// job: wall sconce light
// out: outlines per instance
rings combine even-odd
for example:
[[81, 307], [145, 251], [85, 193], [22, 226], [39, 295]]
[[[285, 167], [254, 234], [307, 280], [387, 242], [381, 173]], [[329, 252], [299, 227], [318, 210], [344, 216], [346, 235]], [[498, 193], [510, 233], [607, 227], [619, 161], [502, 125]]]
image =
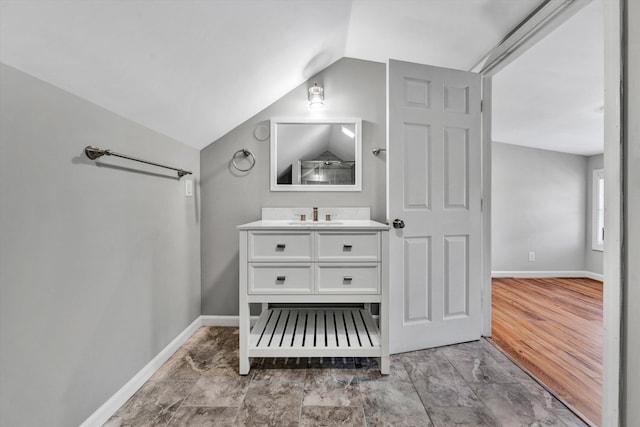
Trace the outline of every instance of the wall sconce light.
[[322, 86], [318, 86], [318, 85], [315, 81], [313, 86], [309, 87], [308, 94], [309, 105], [312, 110], [318, 110], [323, 108], [324, 104], [324, 91]]

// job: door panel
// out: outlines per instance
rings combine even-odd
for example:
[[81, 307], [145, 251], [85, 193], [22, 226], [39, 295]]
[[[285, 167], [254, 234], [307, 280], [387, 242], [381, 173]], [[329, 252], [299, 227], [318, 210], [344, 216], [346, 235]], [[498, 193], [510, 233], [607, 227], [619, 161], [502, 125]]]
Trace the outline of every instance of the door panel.
[[430, 310], [430, 302], [431, 298], [430, 291], [430, 259], [431, 243], [430, 238], [417, 237], [404, 239], [405, 269], [404, 294], [405, 307], [404, 310], [404, 323], [423, 323], [430, 320], [431, 315]]
[[430, 197], [431, 193], [430, 189], [431, 181], [429, 175], [430, 169], [423, 166], [430, 163], [429, 126], [413, 124], [404, 124], [404, 134], [405, 138], [404, 149], [404, 182], [412, 181], [413, 185], [404, 187], [405, 196], [404, 200], [406, 209], [430, 209], [431, 205]]
[[394, 353], [479, 339], [482, 325], [480, 292], [481, 280], [481, 220], [480, 203], [481, 177], [480, 78], [479, 74], [390, 60], [389, 65], [389, 138], [388, 156], [389, 178], [389, 219], [403, 219], [406, 228], [394, 229], [390, 235], [390, 349]]
[[445, 195], [444, 207], [447, 209], [461, 208], [468, 209], [468, 165], [469, 161], [468, 156], [468, 133], [466, 129], [448, 128], [444, 128], [444, 173], [445, 183], [444, 187]]
[[445, 309], [444, 318], [449, 319], [460, 316], [469, 316], [468, 306], [469, 286], [468, 277], [468, 236], [445, 236], [445, 278], [444, 282], [445, 300]]

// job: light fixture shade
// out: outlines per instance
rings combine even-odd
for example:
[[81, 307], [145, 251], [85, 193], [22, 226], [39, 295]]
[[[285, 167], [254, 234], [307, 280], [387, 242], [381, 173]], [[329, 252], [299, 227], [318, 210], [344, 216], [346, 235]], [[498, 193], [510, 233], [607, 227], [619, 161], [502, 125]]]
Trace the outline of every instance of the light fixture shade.
[[324, 105], [324, 90], [322, 86], [317, 86], [319, 85], [314, 81], [314, 85], [309, 88], [308, 95], [309, 105], [311, 109], [315, 110], [322, 109]]

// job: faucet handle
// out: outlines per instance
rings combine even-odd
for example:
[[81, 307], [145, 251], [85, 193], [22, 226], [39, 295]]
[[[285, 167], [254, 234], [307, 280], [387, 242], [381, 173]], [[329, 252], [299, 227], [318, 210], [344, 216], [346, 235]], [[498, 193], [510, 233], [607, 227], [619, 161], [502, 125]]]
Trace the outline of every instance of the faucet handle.
[[306, 221], [306, 215], [304, 214], [300, 214], [300, 221]]
[[330, 214], [326, 214], [325, 216], [325, 220], [327, 221], [331, 221], [331, 216]]

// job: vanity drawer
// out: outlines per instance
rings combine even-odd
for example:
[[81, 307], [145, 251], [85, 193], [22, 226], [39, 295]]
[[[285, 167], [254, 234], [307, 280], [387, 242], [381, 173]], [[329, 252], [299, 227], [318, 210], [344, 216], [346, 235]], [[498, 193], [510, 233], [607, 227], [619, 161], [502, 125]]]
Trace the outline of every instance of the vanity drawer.
[[249, 264], [248, 275], [248, 294], [308, 294], [312, 293], [313, 285], [313, 270], [311, 264], [299, 264], [289, 265], [262, 263], [257, 264]]
[[318, 261], [322, 262], [331, 261], [378, 261], [380, 257], [380, 234], [376, 232], [345, 233], [341, 232], [323, 231], [318, 233], [317, 240]]
[[378, 263], [365, 263], [356, 265], [338, 264], [319, 264], [317, 270], [317, 281], [319, 294], [380, 294], [380, 268]]
[[311, 232], [284, 232], [280, 231], [276, 232], [254, 232], [249, 233], [248, 249], [249, 251], [249, 261], [256, 262], [283, 261], [306, 262], [310, 262], [312, 255], [312, 237]]

